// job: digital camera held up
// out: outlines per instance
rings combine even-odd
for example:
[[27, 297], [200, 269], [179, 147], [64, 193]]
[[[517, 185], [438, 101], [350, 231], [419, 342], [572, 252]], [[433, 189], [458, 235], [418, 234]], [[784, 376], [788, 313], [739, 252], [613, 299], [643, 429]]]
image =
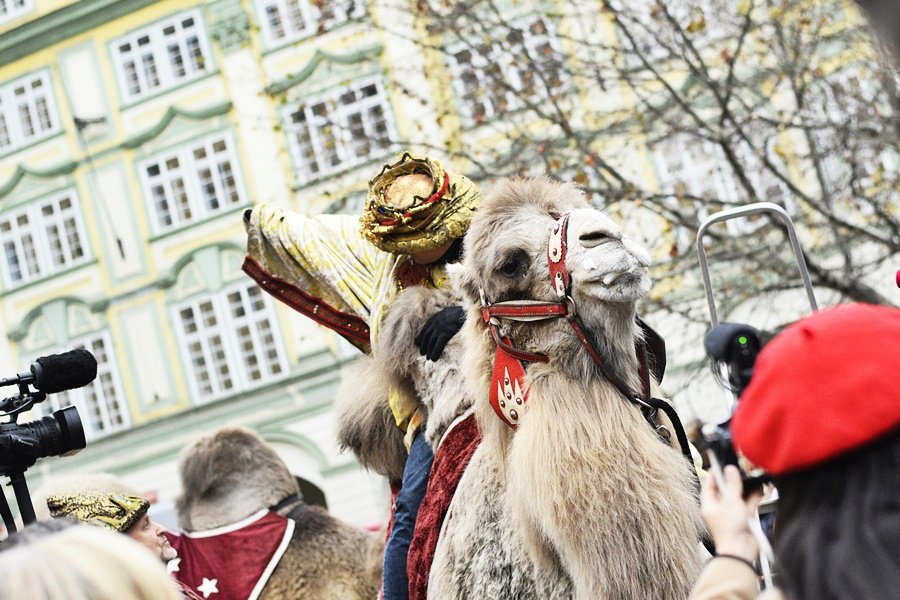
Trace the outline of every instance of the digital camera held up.
[[[711, 329], [705, 336], [704, 343], [707, 354], [717, 363], [725, 365], [728, 375], [727, 387], [739, 398], [751, 381], [754, 365], [761, 348], [760, 338], [757, 330], [748, 325], [733, 323], [722, 323]], [[740, 470], [744, 484], [745, 495], [757, 490], [770, 479], [768, 474], [748, 462], [735, 451], [732, 441], [729, 419], [721, 423], [704, 425], [701, 429], [701, 436], [699, 442], [700, 450], [710, 453], [722, 468], [727, 465], [735, 465]]]

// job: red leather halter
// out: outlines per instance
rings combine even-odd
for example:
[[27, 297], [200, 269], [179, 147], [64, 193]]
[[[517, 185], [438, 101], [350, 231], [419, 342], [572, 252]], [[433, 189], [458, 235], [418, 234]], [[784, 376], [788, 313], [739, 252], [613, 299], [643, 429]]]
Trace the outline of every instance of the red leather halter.
[[565, 214], [555, 224], [548, 241], [547, 256], [550, 273], [550, 284], [559, 300], [555, 302], [526, 300], [489, 303], [481, 289], [482, 319], [488, 327], [497, 346], [491, 387], [490, 402], [498, 416], [515, 429], [527, 403], [527, 390], [524, 384], [525, 371], [523, 362], [549, 362], [549, 357], [542, 354], [526, 352], [515, 348], [508, 338], [504, 338], [499, 331], [500, 320], [534, 321], [565, 317], [588, 353], [606, 379], [610, 381], [627, 400], [655, 413], [654, 409], [646, 401], [650, 395], [645, 352], [639, 347], [638, 356], [643, 384], [642, 395], [635, 394], [617, 377], [607, 369], [577, 316], [577, 308], [571, 296], [571, 279], [566, 266], [567, 246], [567, 237], [569, 214]]

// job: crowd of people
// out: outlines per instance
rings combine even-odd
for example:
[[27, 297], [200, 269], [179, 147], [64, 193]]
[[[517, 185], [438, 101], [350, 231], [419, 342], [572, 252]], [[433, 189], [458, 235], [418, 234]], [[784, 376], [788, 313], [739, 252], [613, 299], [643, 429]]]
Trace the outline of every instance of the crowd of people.
[[[881, 599], [900, 596], [900, 409], [892, 378], [900, 361], [900, 309], [853, 303], [821, 311], [792, 324], [764, 347], [730, 425], [737, 450], [772, 476], [779, 493], [775, 539], [777, 586], [760, 596], [798, 600]], [[290, 274], [298, 281], [314, 284], [308, 291], [328, 307], [308, 310], [308, 315], [329, 326], [329, 311], [354, 314], [359, 326], [355, 340], [364, 350], [378, 344], [378, 319], [397, 291], [408, 285], [445, 286], [444, 266], [460, 258], [462, 238], [478, 204], [479, 191], [469, 180], [446, 172], [437, 160], [406, 155], [372, 180], [361, 231], [355, 219], [335, 216], [305, 217], [262, 206], [246, 217], [258, 227], [274, 224], [288, 235], [307, 272]], [[50, 496], [46, 501], [54, 520], [30, 526], [0, 544], [0, 599], [54, 599], [199, 598], [198, 592], [179, 584], [164, 568], [177, 554], [148, 513], [149, 503], [142, 498], [111, 493], [88, 492]], [[756, 598], [759, 593], [758, 544], [749, 524], [757, 513], [759, 494], [744, 495], [740, 470], [728, 465], [720, 478], [706, 477], [701, 495], [702, 511], [717, 549], [693, 589], [691, 600]], [[396, 491], [392, 525], [384, 555], [383, 598], [393, 600], [408, 598], [406, 555], [434, 455], [421, 434], [416, 405], [401, 405], [392, 397], [385, 398], [406, 441], [408, 459]], [[462, 326], [463, 310], [452, 307], [439, 311], [415, 338], [423, 356], [439, 361], [444, 347]], [[358, 280], [348, 287], [348, 274], [355, 269]]]

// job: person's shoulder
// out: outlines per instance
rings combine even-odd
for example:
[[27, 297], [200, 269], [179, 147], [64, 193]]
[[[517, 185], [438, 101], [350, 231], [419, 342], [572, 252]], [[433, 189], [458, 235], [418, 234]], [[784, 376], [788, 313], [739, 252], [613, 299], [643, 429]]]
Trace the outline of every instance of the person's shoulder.
[[784, 594], [777, 588], [773, 588], [765, 591], [759, 595], [758, 600], [787, 600]]

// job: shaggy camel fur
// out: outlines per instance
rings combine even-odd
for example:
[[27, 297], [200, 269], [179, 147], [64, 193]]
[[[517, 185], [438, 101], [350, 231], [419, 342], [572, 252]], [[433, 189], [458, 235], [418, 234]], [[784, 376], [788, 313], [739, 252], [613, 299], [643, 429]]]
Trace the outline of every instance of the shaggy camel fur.
[[179, 462], [182, 492], [176, 502], [179, 525], [188, 532], [212, 529], [239, 521], [264, 508], [275, 506], [290, 496], [297, 496], [296, 500], [279, 509], [278, 513], [295, 519], [296, 525], [289, 545], [261, 594], [260, 599], [337, 600], [369, 600], [377, 596], [380, 583], [382, 542], [379, 536], [367, 533], [338, 520], [319, 507], [305, 506], [299, 496], [298, 484], [276, 452], [252, 431], [242, 428], [224, 428], [196, 441], [184, 450]]
[[549, 363], [526, 363], [527, 408], [515, 432], [498, 419], [488, 402], [495, 345], [481, 318], [481, 293], [491, 302], [517, 300], [557, 301], [549, 282], [546, 245], [558, 217], [570, 212], [567, 266], [573, 281], [571, 294], [585, 328], [590, 331], [605, 365], [634, 390], [641, 390], [634, 344], [641, 332], [635, 324], [636, 304], [650, 289], [647, 252], [623, 236], [617, 225], [587, 204], [577, 187], [541, 179], [503, 181], [485, 198], [467, 234], [462, 269], [457, 274], [469, 314], [461, 335], [465, 354], [463, 364], [484, 438], [460, 483], [444, 525], [430, 577], [429, 598], [444, 600], [475, 598], [681, 599], [686, 597], [701, 565], [698, 543], [702, 528], [691, 467], [678, 451], [659, 439], [635, 405], [625, 400], [600, 373], [565, 319], [530, 322], [502, 321], [501, 332], [523, 351], [548, 355]]
[[343, 370], [334, 403], [337, 427], [336, 435], [341, 451], [350, 450], [363, 467], [386, 477], [392, 486], [399, 487], [407, 458], [407, 451], [404, 444], [404, 433], [396, 426], [394, 416], [387, 401], [391, 382], [389, 375], [373, 357], [362, 356], [354, 363]]
[[374, 355], [376, 365], [398, 392], [419, 399], [427, 410], [425, 430], [426, 439], [433, 448], [437, 448], [441, 437], [453, 420], [466, 411], [473, 403], [459, 370], [459, 365], [462, 355], [462, 347], [459, 335], [451, 338], [438, 361], [428, 361], [420, 352], [414, 340], [428, 319], [443, 308], [460, 304], [461, 300], [450, 290], [437, 290], [418, 286], [404, 290], [393, 302], [382, 325], [381, 343]]
[[387, 477], [392, 484], [398, 485], [401, 480], [406, 458], [403, 433], [395, 424], [394, 418], [386, 401], [390, 389], [422, 403], [425, 408], [425, 436], [435, 450], [443, 434], [452, 421], [472, 406], [472, 399], [459, 373], [462, 348], [458, 335], [450, 339], [439, 361], [427, 361], [413, 341], [429, 318], [443, 308], [460, 304], [461, 300], [454, 291], [415, 286], [401, 291], [390, 305], [382, 323], [378, 346], [373, 349], [373, 355], [361, 357], [343, 373], [335, 403], [338, 424], [337, 437], [342, 449], [352, 451], [362, 466]]

